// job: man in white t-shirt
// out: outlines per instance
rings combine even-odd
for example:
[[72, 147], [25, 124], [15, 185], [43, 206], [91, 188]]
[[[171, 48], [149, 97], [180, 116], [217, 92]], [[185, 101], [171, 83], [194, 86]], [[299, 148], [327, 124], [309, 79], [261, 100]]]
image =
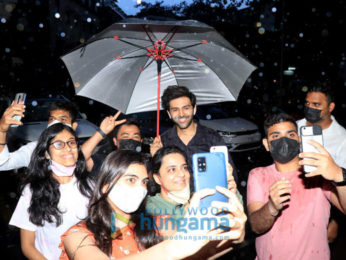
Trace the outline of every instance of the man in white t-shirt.
[[[306, 96], [304, 112], [305, 118], [297, 121], [298, 129], [302, 126], [318, 125], [321, 126], [323, 133], [323, 142], [326, 149], [331, 155], [335, 162], [341, 167], [346, 168], [346, 129], [339, 124], [331, 114], [335, 107], [334, 98], [331, 90], [329, 86], [320, 82], [316, 82], [310, 87]], [[331, 219], [328, 228], [328, 241], [333, 242], [337, 236], [338, 226], [332, 210]]]
[[[19, 115], [24, 118], [25, 105], [21, 104], [17, 104], [13, 103], [11, 106], [6, 109], [2, 116], [0, 120], [0, 171], [4, 171], [16, 169], [28, 166], [30, 161], [31, 156], [37, 144], [37, 141], [29, 142], [28, 144], [24, 145], [17, 150], [13, 152], [9, 152], [6, 142], [6, 138], [7, 132], [11, 124], [20, 125], [24, 123], [11, 119], [15, 115]], [[69, 102], [57, 102], [52, 104], [49, 110], [48, 127], [54, 122], [58, 121], [70, 126], [75, 130], [76, 130], [78, 124], [76, 121], [78, 111], [76, 107], [73, 103]]]

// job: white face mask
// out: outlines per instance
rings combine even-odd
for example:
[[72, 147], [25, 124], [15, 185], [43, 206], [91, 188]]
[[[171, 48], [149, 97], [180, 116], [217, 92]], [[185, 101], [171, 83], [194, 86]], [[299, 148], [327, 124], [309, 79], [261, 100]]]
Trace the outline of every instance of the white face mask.
[[183, 190], [179, 191], [172, 191], [167, 194], [170, 199], [177, 203], [182, 204], [186, 204], [188, 201], [190, 197], [190, 187], [188, 183], [185, 188]]
[[57, 163], [56, 162], [52, 160], [51, 163], [50, 167], [53, 172], [56, 176], [63, 177], [67, 177], [72, 176], [76, 167], [76, 165], [70, 166], [65, 166], [61, 164]]
[[132, 213], [136, 211], [137, 210], [144, 199], [147, 193], [147, 189], [141, 186], [135, 187], [130, 187], [123, 185], [119, 185], [115, 184], [115, 185], [109, 193], [108, 196], [113, 203], [121, 210], [126, 213]]
[[55, 124], [59, 123], [63, 123], [63, 124], [68, 126], [72, 128], [72, 125], [70, 124], [64, 123], [60, 121], [55, 119], [56, 120], [54, 120], [50, 123], [47, 125], [47, 128]]

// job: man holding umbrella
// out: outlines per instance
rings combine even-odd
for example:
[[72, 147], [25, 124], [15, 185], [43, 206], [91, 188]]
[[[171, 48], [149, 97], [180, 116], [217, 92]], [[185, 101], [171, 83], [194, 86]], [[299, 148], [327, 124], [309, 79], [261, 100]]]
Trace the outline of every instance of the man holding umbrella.
[[[174, 85], [166, 88], [162, 96], [162, 105], [175, 125], [160, 136], [155, 138], [150, 149], [152, 156], [162, 146], [174, 145], [185, 151], [188, 157], [188, 163], [191, 168], [192, 165], [192, 156], [194, 153], [209, 152], [211, 146], [226, 145], [223, 139], [217, 132], [194, 121], [193, 117], [196, 113], [197, 109], [195, 96], [187, 87]], [[229, 155], [229, 162], [234, 170], [234, 163]], [[236, 180], [236, 171], [232, 170]]]

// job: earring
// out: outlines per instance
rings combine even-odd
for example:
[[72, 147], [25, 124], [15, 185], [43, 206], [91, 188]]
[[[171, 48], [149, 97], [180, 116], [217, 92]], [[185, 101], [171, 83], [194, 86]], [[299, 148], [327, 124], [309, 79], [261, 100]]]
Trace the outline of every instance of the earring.
[[52, 169], [52, 165], [51, 167], [52, 163], [52, 160], [50, 159], [48, 159], [48, 167], [47, 167], [50, 172]]

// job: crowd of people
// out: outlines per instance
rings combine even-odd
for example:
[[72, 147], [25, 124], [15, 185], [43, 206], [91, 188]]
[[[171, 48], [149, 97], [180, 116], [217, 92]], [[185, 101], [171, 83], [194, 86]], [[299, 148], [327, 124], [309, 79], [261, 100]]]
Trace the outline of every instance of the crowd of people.
[[[244, 209], [242, 197], [237, 189], [237, 172], [230, 153], [227, 174], [228, 187], [219, 187], [195, 191], [192, 170], [192, 155], [196, 153], [209, 152], [212, 146], [227, 145], [218, 133], [194, 120], [197, 109], [195, 95], [183, 86], [168, 86], [161, 97], [163, 107], [174, 124], [172, 128], [155, 138], [150, 147], [150, 154], [142, 152], [141, 125], [131, 118], [118, 120], [120, 113], [104, 118], [96, 132], [81, 145], [75, 132], [78, 126], [76, 120], [77, 110], [73, 103], [56, 103], [49, 110], [48, 126], [37, 141], [26, 144], [16, 151], [9, 152], [5, 138], [10, 125], [22, 125], [21, 121], [14, 120], [13, 115], [25, 116], [25, 105], [13, 103], [5, 110], [0, 121], [0, 171], [27, 167], [20, 187], [21, 195], [9, 224], [19, 228], [22, 252], [29, 259], [160, 259], [215, 259], [232, 250], [234, 246], [243, 242], [245, 235], [245, 225], [248, 217], [252, 230], [257, 233], [256, 242], [257, 259], [330, 259], [329, 243], [336, 237], [339, 220], [335, 212], [330, 218], [331, 207], [345, 214], [346, 210], [346, 157], [342, 154], [346, 149], [346, 130], [340, 126], [332, 115], [335, 104], [330, 87], [316, 81], [307, 92], [304, 114], [305, 118], [297, 122], [290, 116], [283, 113], [270, 115], [264, 122], [263, 146], [272, 155], [273, 165], [255, 168], [249, 173], [247, 189], [247, 217]], [[299, 127], [317, 125], [322, 127], [324, 145], [311, 141], [318, 152], [300, 152], [301, 141]], [[228, 198], [228, 202], [214, 202], [204, 215], [199, 209], [201, 199], [219, 192]], [[106, 155], [95, 153], [95, 147], [108, 136], [114, 144], [113, 151]], [[316, 166], [313, 172], [304, 172], [303, 165]], [[208, 225], [201, 225], [205, 219], [209, 220]]]

